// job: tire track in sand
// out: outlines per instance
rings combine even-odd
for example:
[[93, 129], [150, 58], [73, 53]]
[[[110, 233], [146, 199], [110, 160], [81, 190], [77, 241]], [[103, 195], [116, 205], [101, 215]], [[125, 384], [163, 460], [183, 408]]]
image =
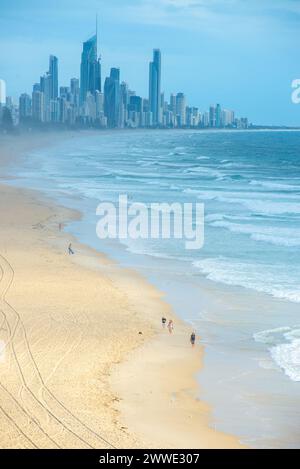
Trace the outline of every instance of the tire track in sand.
[[[36, 407], [45, 412], [49, 418], [53, 420], [60, 429], [71, 434], [75, 441], [78, 440], [85, 446], [90, 448], [95, 447], [109, 447], [116, 448], [113, 444], [109, 442], [107, 438], [96, 432], [83, 422], [62, 403], [50, 390], [46, 385], [32, 354], [27, 336], [26, 330], [19, 314], [6, 300], [6, 296], [13, 283], [15, 274], [13, 268], [7, 259], [0, 254], [1, 268], [3, 272], [2, 279], [2, 283], [5, 276], [8, 277], [7, 285], [1, 294], [1, 300], [4, 311], [5, 321], [9, 334], [8, 342], [10, 343], [14, 358], [16, 364], [21, 378], [23, 390], [26, 391], [27, 397], [30, 396]], [[41, 402], [36, 395], [28, 385], [24, 375], [22, 367], [19, 362], [17, 354], [14, 346], [14, 342], [17, 331], [22, 334], [23, 343], [25, 347], [34, 377], [43, 393], [44, 399], [49, 402]], [[92, 440], [92, 445], [88, 440]], [[60, 444], [55, 443], [58, 447]]]

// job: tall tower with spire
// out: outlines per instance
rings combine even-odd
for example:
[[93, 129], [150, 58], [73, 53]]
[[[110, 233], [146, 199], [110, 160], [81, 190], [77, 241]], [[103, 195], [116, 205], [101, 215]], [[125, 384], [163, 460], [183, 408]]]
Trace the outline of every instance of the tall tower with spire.
[[154, 49], [153, 54], [153, 60], [150, 64], [149, 69], [149, 100], [150, 110], [153, 116], [153, 124], [157, 125], [161, 124], [161, 53], [159, 49]]
[[57, 99], [58, 95], [58, 58], [52, 55], [50, 55], [49, 62], [49, 75], [51, 76], [50, 93], [50, 99]]
[[99, 59], [97, 53], [98, 31], [98, 21], [96, 17], [96, 34], [89, 39], [83, 43], [83, 49], [81, 57], [80, 84], [80, 104], [83, 105], [86, 100], [87, 94], [90, 93], [95, 96], [97, 91], [101, 92], [101, 60], [99, 56]]

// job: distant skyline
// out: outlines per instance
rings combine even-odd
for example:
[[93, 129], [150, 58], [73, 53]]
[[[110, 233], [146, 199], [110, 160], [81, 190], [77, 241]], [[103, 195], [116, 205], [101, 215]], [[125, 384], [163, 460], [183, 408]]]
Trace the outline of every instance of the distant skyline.
[[98, 12], [100, 27], [98, 47], [102, 57], [102, 76], [107, 77], [112, 66], [121, 69], [121, 80], [125, 80], [140, 95], [148, 95], [149, 56], [154, 48], [160, 48], [164, 56], [161, 89], [168, 96], [171, 92], [184, 91], [187, 97], [187, 102], [197, 106], [202, 110], [208, 108], [212, 103], [221, 102], [227, 107], [235, 109], [239, 115], [247, 115], [252, 123], [269, 125], [300, 125], [300, 107], [291, 102], [291, 81], [300, 77], [300, 61], [297, 56], [297, 45], [300, 20], [300, 2], [293, 0], [254, 0], [247, 2], [240, 0], [114, 0], [110, 1], [88, 0], [84, 2], [77, 0], [44, 1], [30, 0], [1, 0], [0, 35], [0, 78], [6, 81], [8, 95], [13, 96], [16, 102], [22, 92], [31, 92], [33, 82], [47, 69], [50, 53], [60, 59], [59, 79], [60, 85], [68, 85], [70, 77], [80, 78], [80, 58], [82, 43], [95, 32], [95, 17]]

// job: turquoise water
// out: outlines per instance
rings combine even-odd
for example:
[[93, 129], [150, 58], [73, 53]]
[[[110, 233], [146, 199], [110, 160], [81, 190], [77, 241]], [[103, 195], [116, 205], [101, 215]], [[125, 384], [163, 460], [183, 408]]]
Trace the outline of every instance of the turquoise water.
[[[82, 210], [84, 219], [67, 227], [82, 240], [109, 254], [127, 266], [135, 267], [163, 291], [177, 313], [196, 328], [206, 346], [204, 371], [199, 376], [201, 396], [214, 405], [213, 426], [237, 434], [248, 444], [258, 447], [300, 447], [299, 407], [300, 399], [300, 174], [300, 132], [174, 131], [124, 131], [82, 136], [49, 149], [36, 151], [19, 168], [17, 184], [40, 189], [66, 205]], [[200, 251], [186, 250], [182, 240], [139, 240], [105, 241], [97, 239], [95, 233], [97, 204], [102, 201], [117, 201], [120, 194], [128, 194], [129, 202], [203, 202], [205, 206], [205, 245]]]

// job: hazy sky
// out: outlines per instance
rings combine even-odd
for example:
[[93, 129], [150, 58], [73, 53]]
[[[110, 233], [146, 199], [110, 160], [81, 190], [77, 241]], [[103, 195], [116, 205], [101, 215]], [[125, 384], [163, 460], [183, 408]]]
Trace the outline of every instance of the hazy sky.
[[17, 98], [22, 91], [31, 92], [32, 84], [47, 70], [49, 53], [59, 57], [60, 85], [67, 85], [71, 77], [78, 77], [82, 42], [94, 32], [96, 11], [100, 15], [101, 31], [99, 44], [103, 62], [103, 78], [111, 66], [121, 67], [121, 79], [128, 82], [131, 88], [143, 96], [148, 95], [148, 64], [154, 48], [161, 48], [163, 69], [162, 84], [165, 93], [184, 91], [189, 103], [205, 110], [210, 104], [218, 102], [227, 108], [236, 110], [240, 116], [246, 115], [254, 123], [300, 125], [300, 106], [291, 103], [291, 81], [300, 77], [299, 36], [300, 18], [300, 0], [0, 0], [0, 75], [7, 83], [7, 93]]

